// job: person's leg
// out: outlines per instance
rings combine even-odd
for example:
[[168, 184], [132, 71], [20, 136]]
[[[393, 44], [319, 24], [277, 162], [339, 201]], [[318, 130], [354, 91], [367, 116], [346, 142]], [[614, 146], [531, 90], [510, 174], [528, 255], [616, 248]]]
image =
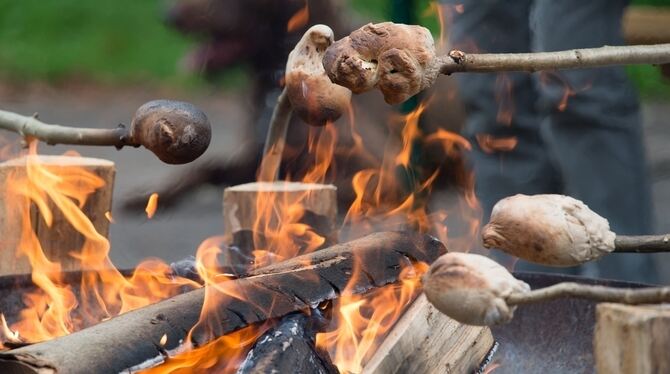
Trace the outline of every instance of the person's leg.
[[[650, 189], [643, 146], [638, 98], [622, 67], [573, 70], [547, 75], [541, 75], [538, 84], [541, 95], [540, 109], [545, 118], [542, 129], [544, 138], [563, 179], [566, 194], [582, 200], [592, 209], [608, 219], [612, 230], [619, 234], [644, 234], [651, 231]], [[626, 2], [622, 0], [560, 0], [537, 0], [531, 18], [531, 28], [534, 32], [534, 48], [540, 51], [549, 51], [623, 44], [621, 33], [621, 17]], [[652, 281], [656, 279], [653, 264], [649, 256], [631, 255], [610, 255], [598, 263], [598, 276], [632, 280]], [[567, 88], [570, 92], [567, 103], [563, 102]]]
[[[466, 108], [467, 119], [464, 134], [474, 146], [470, 156], [475, 175], [476, 191], [484, 212], [483, 221], [487, 222], [493, 205], [502, 198], [519, 193], [532, 194], [557, 191], [557, 182], [554, 170], [549, 161], [539, 133], [539, 121], [535, 106], [537, 94], [531, 75], [526, 73], [455, 74], [459, 89], [459, 94]], [[531, 37], [528, 24], [531, 0], [504, 1], [500, 0], [449, 0], [442, 3], [459, 7], [457, 11], [452, 11], [453, 19], [449, 29], [449, 42], [452, 47], [468, 52], [526, 52], [530, 50]]]

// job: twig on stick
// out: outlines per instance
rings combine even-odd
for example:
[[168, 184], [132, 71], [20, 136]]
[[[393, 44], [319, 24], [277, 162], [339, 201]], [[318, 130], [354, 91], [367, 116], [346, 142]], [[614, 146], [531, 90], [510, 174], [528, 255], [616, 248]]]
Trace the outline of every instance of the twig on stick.
[[639, 304], [654, 304], [670, 302], [670, 287], [655, 287], [636, 289], [607, 287], [594, 285], [588, 285], [571, 282], [566, 282], [524, 293], [513, 293], [505, 299], [508, 305], [521, 305], [549, 301], [561, 298], [577, 298], [586, 299], [598, 302], [611, 302], [634, 305]]
[[286, 140], [287, 131], [293, 110], [292, 106], [285, 88], [279, 96], [273, 112], [263, 152], [263, 159], [261, 163], [258, 181], [267, 182], [276, 180]]
[[435, 66], [439, 66], [439, 73], [447, 75], [458, 72], [476, 72], [483, 73], [487, 72], [520, 71], [532, 72], [546, 70], [570, 69], [598, 67], [614, 65], [651, 64], [661, 64], [670, 62], [670, 44], [658, 44], [656, 45], [607, 46], [596, 48], [577, 49], [552, 52], [485, 54], [466, 53], [459, 50], [452, 50], [446, 55], [437, 57]]
[[529, 284], [517, 279], [503, 267], [489, 258], [474, 254], [451, 252], [438, 258], [423, 277], [424, 292], [431, 303], [441, 312], [462, 323], [476, 325], [492, 325], [509, 322], [517, 306], [568, 297], [587, 299], [599, 302], [612, 302], [628, 304], [650, 304], [670, 302], [670, 287], [657, 287], [633, 289], [606, 287], [567, 282], [540, 289], [530, 290]]
[[377, 87], [381, 90], [387, 103], [397, 105], [432, 85], [440, 74], [449, 74], [459, 72], [475, 72], [534, 71], [596, 67], [611, 65], [649, 64], [670, 63], [670, 44], [605, 47], [552, 52], [501, 54], [473, 54], [454, 50], [443, 56], [436, 56], [434, 42], [429, 31], [425, 27], [384, 22], [377, 24], [369, 24], [353, 32], [348, 36], [334, 43], [326, 52], [323, 61], [326, 72], [333, 82], [345, 86], [357, 94]]
[[670, 234], [666, 234], [662, 235], [629, 236], [618, 235], [615, 239], [615, 247], [614, 252], [623, 253], [647, 253], [670, 252]]
[[37, 116], [24, 116], [12, 112], [0, 110], [0, 128], [18, 133], [22, 136], [35, 138], [51, 145], [60, 144], [110, 146], [121, 148], [125, 146], [139, 147], [143, 146], [150, 150], [163, 161], [170, 164], [178, 164], [191, 162], [201, 155], [208, 147], [211, 137], [211, 126], [206, 116], [200, 109], [189, 103], [167, 100], [155, 100], [144, 104], [136, 112], [129, 129], [122, 125], [112, 129], [81, 128], [45, 123], [37, 119]]

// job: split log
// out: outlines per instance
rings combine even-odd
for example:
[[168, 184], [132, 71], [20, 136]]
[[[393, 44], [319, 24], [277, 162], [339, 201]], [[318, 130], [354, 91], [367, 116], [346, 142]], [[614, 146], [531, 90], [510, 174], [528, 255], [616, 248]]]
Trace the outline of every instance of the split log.
[[[337, 231], [336, 227], [337, 211], [337, 188], [332, 185], [279, 181], [273, 182], [257, 182], [244, 184], [231, 187], [225, 189], [223, 199], [224, 233], [230, 237], [235, 233], [245, 230], [255, 232], [259, 207], [258, 201], [272, 201], [270, 219], [289, 216], [284, 208], [301, 205], [307, 213], [302, 217], [306, 219], [305, 223], [313, 227], [317, 233], [325, 237], [327, 245], [337, 243]], [[266, 222], [271, 227], [276, 227], [279, 222]], [[259, 216], [269, 216], [264, 213]], [[261, 209], [266, 210], [261, 204]]]
[[[349, 284], [357, 294], [397, 281], [402, 269], [416, 261], [430, 263], [447, 250], [442, 243], [430, 236], [400, 232], [379, 232], [351, 242], [337, 245], [260, 269], [252, 273], [250, 277], [223, 282], [216, 287], [195, 290], [146, 307], [129, 312], [67, 336], [6, 352], [0, 354], [0, 372], [22, 371], [28, 373], [118, 373], [160, 355], [162, 351], [174, 349], [197, 323], [192, 334], [193, 343], [198, 346], [248, 325], [283, 316], [292, 312], [306, 309], [326, 300], [334, 299]], [[203, 309], [206, 290], [208, 298], [218, 298], [222, 301]], [[362, 276], [352, 280], [354, 266], [359, 266]], [[164, 334], [168, 337], [164, 348], [159, 343]], [[230, 294], [243, 295], [246, 300], [225, 296]]]
[[[0, 275], [31, 273], [31, 266], [26, 256], [16, 256], [21, 236], [21, 226], [20, 209], [25, 209], [19, 203], [15, 194], [9, 193], [7, 189], [12, 179], [25, 178], [27, 170], [27, 157], [38, 161], [48, 170], [57, 173], [66, 172], [68, 168], [81, 168], [93, 173], [104, 181], [105, 185], [99, 188], [89, 196], [82, 210], [100, 234], [107, 237], [109, 230], [109, 221], [104, 214], [111, 210], [112, 195], [115, 172], [114, 162], [93, 158], [58, 156], [27, 156], [7, 161], [0, 165], [0, 225]], [[67, 220], [59, 209], [50, 201], [49, 206], [53, 214], [53, 224], [49, 228], [35, 205], [31, 203], [30, 212], [32, 227], [48, 259], [54, 262], [60, 262], [62, 271], [81, 270], [81, 261], [69, 255], [80, 251], [85, 239]]]
[[463, 325], [440, 312], [421, 294], [397, 322], [364, 368], [363, 374], [422, 373], [471, 373], [476, 371], [485, 360], [495, 343], [489, 327]]
[[322, 352], [316, 348], [315, 341], [316, 331], [312, 328], [313, 322], [310, 317], [302, 313], [285, 316], [278, 324], [260, 337], [247, 355], [236, 374], [271, 373], [316, 374], [339, 374], [338, 369], [331, 362], [327, 352]]
[[670, 346], [670, 304], [656, 305], [634, 306], [608, 303], [597, 305], [596, 314], [597, 321], [594, 336], [594, 350], [597, 372], [612, 374], [639, 374], [666, 373], [670, 372], [670, 356], [667, 351]]

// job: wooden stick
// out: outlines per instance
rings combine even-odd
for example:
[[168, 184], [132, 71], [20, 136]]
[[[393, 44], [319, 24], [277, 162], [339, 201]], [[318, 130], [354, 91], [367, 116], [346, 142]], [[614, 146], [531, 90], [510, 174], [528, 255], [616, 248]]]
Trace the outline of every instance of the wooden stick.
[[277, 103], [273, 111], [263, 152], [263, 156], [258, 177], [258, 181], [265, 182], [277, 180], [281, 159], [285, 145], [287, 132], [293, 110], [285, 88], [278, 98]]
[[533, 290], [527, 293], [513, 293], [504, 300], [509, 305], [521, 305], [549, 301], [560, 298], [576, 298], [587, 299], [599, 302], [613, 302], [627, 304], [653, 304], [670, 302], [670, 286], [666, 287], [653, 287], [636, 289], [608, 287], [593, 285], [587, 285], [570, 282], [564, 282], [545, 288]]
[[[44, 253], [50, 261], [60, 263], [60, 271], [81, 270], [81, 260], [75, 258], [69, 253], [79, 253], [85, 240], [84, 236], [77, 231], [50, 199], [47, 204], [53, 215], [50, 228], [34, 203], [27, 205], [13, 205], [22, 203], [22, 197], [16, 194], [22, 192], [9, 189], [11, 181], [25, 181], [28, 173], [28, 162], [38, 163], [45, 169], [58, 175], [74, 168], [83, 169], [100, 178], [105, 183], [90, 195], [82, 209], [100, 235], [107, 237], [109, 230], [109, 221], [104, 214], [111, 210], [113, 188], [115, 173], [114, 163], [107, 160], [79, 157], [55, 156], [28, 156], [10, 160], [0, 164], [0, 275], [17, 274], [26, 274], [32, 272], [31, 264], [26, 256], [17, 256], [20, 250], [26, 251], [30, 248], [20, 248], [20, 242], [23, 222], [19, 215], [22, 209], [29, 209], [30, 223]], [[29, 188], [22, 183], [22, 188]], [[38, 257], [33, 261], [41, 261]]]
[[435, 64], [441, 74], [447, 75], [458, 72], [474, 72], [479, 73], [513, 71], [519, 71], [534, 72], [544, 70], [573, 69], [619, 65], [648, 64], [661, 64], [670, 62], [670, 44], [659, 44], [655, 45], [607, 46], [596, 48], [589, 48], [550, 52], [518, 53], [484, 54], [465, 53], [459, 50], [452, 50], [447, 55], [438, 57]]
[[552, 52], [487, 54], [467, 53], [455, 49], [443, 56], [436, 56], [434, 41], [428, 29], [415, 25], [396, 24], [389, 22], [375, 24], [368, 24], [354, 31], [348, 36], [332, 44], [325, 53], [323, 60], [324, 68], [332, 81], [348, 88], [355, 93], [361, 93], [375, 88], [379, 88], [388, 104], [399, 104], [434, 84], [440, 74], [450, 74], [460, 72], [474, 72], [479, 73], [517, 71], [535, 72], [545, 70], [588, 68], [613, 65], [648, 64], [661, 64], [670, 62], [670, 44], [605, 47], [580, 49]]
[[635, 236], [623, 236], [617, 235], [615, 239], [615, 247], [614, 252], [623, 253], [647, 253], [670, 252], [670, 234], [665, 234], [663, 235]]
[[22, 136], [35, 138], [51, 145], [60, 144], [106, 146], [113, 146], [119, 149], [125, 146], [139, 147], [143, 146], [150, 150], [166, 163], [174, 164], [190, 162], [200, 156], [208, 147], [211, 136], [211, 126], [206, 116], [201, 110], [189, 103], [166, 100], [154, 100], [143, 105], [137, 110], [129, 129], [122, 125], [112, 129], [82, 128], [45, 123], [38, 120], [36, 116], [25, 116], [10, 112], [0, 110], [0, 128], [17, 133]]
[[[27, 373], [57, 372], [63, 374], [121, 372], [158, 356], [165, 350], [174, 349], [191, 333], [192, 342], [197, 346], [251, 324], [282, 316], [337, 297], [339, 292], [355, 281], [352, 289], [359, 293], [397, 281], [402, 269], [416, 261], [431, 262], [446, 250], [443, 244], [431, 237], [412, 233], [381, 232], [347, 243], [341, 244], [257, 270], [250, 277], [228, 281], [203, 289], [198, 289], [146, 307], [129, 312], [67, 336], [6, 352], [0, 353], [0, 372], [21, 371]], [[354, 266], [360, 266], [362, 276], [352, 280]], [[159, 344], [163, 335], [167, 335], [167, 343], [164, 347]], [[206, 294], [208, 301], [207, 307], [203, 308]], [[230, 295], [244, 295], [240, 299]]]

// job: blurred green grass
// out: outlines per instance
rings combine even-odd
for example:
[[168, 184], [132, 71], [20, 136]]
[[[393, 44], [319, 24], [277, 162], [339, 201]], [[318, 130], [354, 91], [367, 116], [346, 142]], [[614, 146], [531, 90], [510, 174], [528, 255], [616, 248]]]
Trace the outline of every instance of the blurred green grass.
[[[191, 39], [183, 36], [163, 24], [161, 18], [166, 3], [159, 0], [127, 0], [105, 1], [62, 0], [54, 1], [31, 0], [0, 0], [0, 78], [18, 81], [29, 80], [40, 80], [58, 82], [76, 78], [111, 84], [150, 83], [173, 85], [181, 87], [199, 86], [204, 83], [204, 79], [182, 71], [178, 67], [178, 62], [195, 42]], [[650, 66], [636, 66], [627, 68], [644, 96], [670, 98], [670, 84], [663, 82], [658, 69]], [[353, 7], [362, 14], [373, 19], [387, 19], [392, 11], [391, 0], [349, 0]], [[434, 13], [427, 11], [431, 0], [415, 0], [415, 11], [419, 22], [437, 33], [438, 23]], [[217, 83], [234, 87], [243, 84], [245, 75], [243, 67], [224, 74]], [[634, 4], [657, 5], [670, 5], [670, 0], [633, 0]]]

